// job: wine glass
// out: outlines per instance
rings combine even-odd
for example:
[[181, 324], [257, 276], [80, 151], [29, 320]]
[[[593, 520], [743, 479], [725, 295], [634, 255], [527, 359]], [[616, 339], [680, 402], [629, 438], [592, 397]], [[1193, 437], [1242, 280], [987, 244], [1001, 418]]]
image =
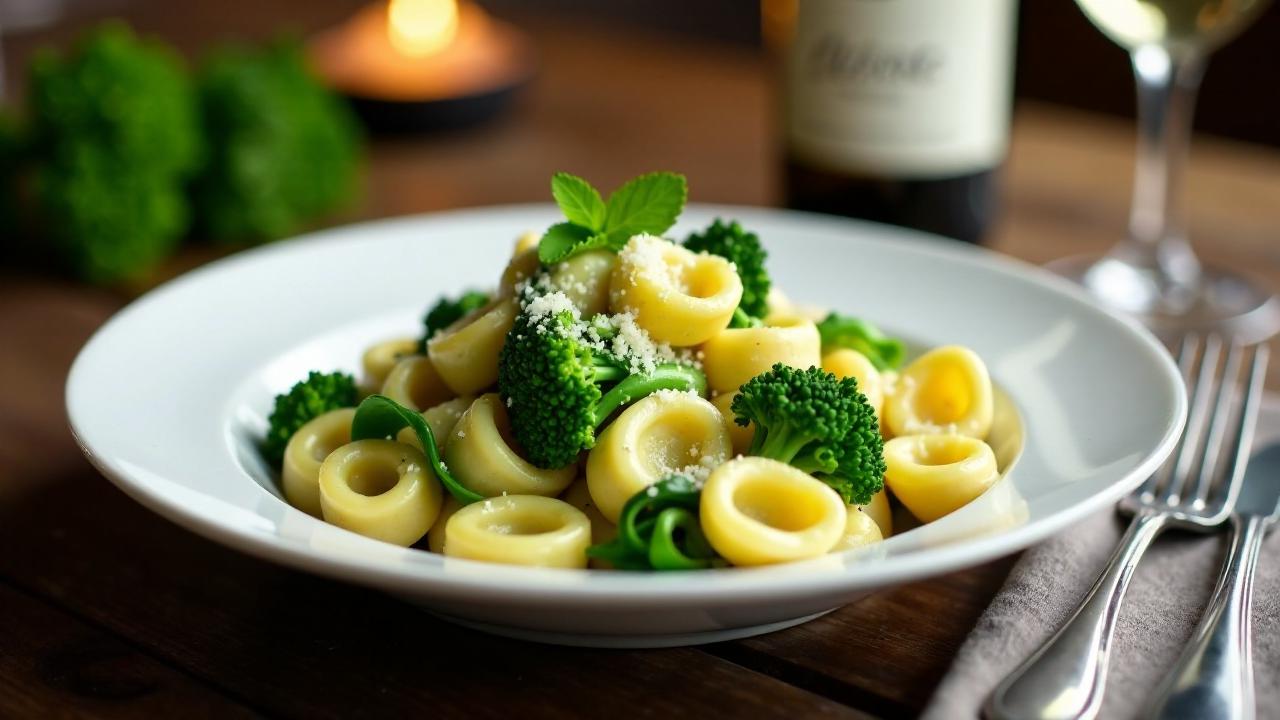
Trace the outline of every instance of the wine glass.
[[1084, 285], [1102, 304], [1131, 313], [1160, 333], [1214, 329], [1246, 341], [1262, 340], [1280, 330], [1280, 299], [1235, 274], [1200, 263], [1186, 238], [1182, 181], [1190, 140], [1195, 97], [1209, 54], [1236, 36], [1264, 10], [1271, 0], [1077, 0], [1077, 4], [1101, 31], [1130, 52], [1136, 79], [1138, 140], [1133, 196], [1127, 236], [1105, 255], [1064, 258], [1050, 263], [1048, 267]]

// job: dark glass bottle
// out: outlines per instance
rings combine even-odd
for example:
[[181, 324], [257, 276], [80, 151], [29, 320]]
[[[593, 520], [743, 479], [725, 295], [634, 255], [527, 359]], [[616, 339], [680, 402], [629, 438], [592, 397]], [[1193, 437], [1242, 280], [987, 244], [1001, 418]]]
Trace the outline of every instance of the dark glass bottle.
[[999, 170], [1007, 149], [1012, 72], [1015, 7], [1013, 0], [764, 0], [765, 38], [781, 57], [781, 130], [785, 203], [792, 208], [845, 215], [910, 227], [970, 242], [982, 241], [996, 213]]

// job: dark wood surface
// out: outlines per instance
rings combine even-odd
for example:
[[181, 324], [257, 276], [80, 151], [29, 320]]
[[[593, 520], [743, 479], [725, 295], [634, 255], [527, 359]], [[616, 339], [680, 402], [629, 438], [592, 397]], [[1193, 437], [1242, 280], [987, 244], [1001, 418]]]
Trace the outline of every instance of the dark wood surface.
[[[1010, 559], [878, 593], [807, 625], [758, 638], [691, 649], [616, 651], [565, 649], [504, 640], [451, 626], [381, 594], [308, 576], [234, 553], [155, 517], [115, 489], [82, 459], [67, 431], [61, 395], [67, 370], [82, 342], [128, 298], [25, 271], [0, 269], [0, 646], [0, 717], [145, 717], [330, 716], [553, 717], [645, 714], [725, 717], [906, 716], [921, 708], [1014, 560]], [[549, 173], [568, 168], [608, 187], [641, 170], [670, 167], [688, 173], [695, 200], [769, 205], [775, 196], [770, 144], [768, 77], [763, 61], [750, 49], [575, 25], [525, 17], [541, 52], [542, 72], [511, 115], [490, 126], [446, 136], [373, 141], [370, 148], [366, 199], [351, 217], [373, 217], [471, 205], [544, 200]], [[1028, 104], [1019, 109], [996, 248], [1035, 262], [1104, 246], [1121, 233], [1128, 201], [1132, 130], [1123, 123]], [[1208, 140], [1197, 146], [1192, 170], [1192, 229], [1205, 256], [1280, 283], [1276, 229], [1280, 227], [1280, 153]], [[190, 51], [246, 28], [258, 35], [288, 19], [305, 30], [342, 15], [341, 2], [288, 5], [194, 3], [178, 18], [161, 3], [142, 3], [129, 11], [140, 27], [172, 38]], [[74, 29], [63, 27], [10, 43], [18, 60], [43, 39], [67, 37]], [[194, 249], [173, 265], [171, 273], [208, 255]]]

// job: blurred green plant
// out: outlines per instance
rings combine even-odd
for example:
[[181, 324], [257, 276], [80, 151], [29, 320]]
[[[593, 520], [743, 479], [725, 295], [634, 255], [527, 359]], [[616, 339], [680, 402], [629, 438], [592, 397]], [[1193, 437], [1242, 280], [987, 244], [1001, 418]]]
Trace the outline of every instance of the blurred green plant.
[[18, 233], [17, 204], [17, 177], [21, 154], [22, 140], [16, 118], [0, 109], [0, 246], [6, 245], [8, 241], [13, 241]]
[[76, 275], [92, 282], [112, 282], [143, 274], [171, 252], [188, 226], [189, 215], [183, 187], [200, 163], [202, 150], [195, 93], [177, 55], [161, 43], [137, 38], [125, 25], [110, 23], [83, 37], [66, 56], [44, 50], [31, 61], [28, 87], [30, 186], [34, 215], [32, 225]]
[[332, 212], [352, 200], [356, 192], [361, 138], [350, 110], [313, 78], [298, 43], [280, 40], [262, 48], [228, 47], [215, 52], [202, 64], [197, 79], [204, 135], [212, 151], [192, 186], [192, 200], [199, 232], [217, 241], [258, 242], [292, 233], [314, 218]]

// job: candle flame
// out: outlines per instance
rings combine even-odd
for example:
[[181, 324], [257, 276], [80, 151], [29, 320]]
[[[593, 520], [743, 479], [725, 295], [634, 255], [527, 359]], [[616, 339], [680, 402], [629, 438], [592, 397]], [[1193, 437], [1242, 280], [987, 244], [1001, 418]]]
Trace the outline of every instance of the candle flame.
[[390, 0], [387, 13], [389, 39], [395, 49], [408, 56], [419, 57], [438, 52], [452, 42], [458, 27], [458, 9], [457, 0]]

